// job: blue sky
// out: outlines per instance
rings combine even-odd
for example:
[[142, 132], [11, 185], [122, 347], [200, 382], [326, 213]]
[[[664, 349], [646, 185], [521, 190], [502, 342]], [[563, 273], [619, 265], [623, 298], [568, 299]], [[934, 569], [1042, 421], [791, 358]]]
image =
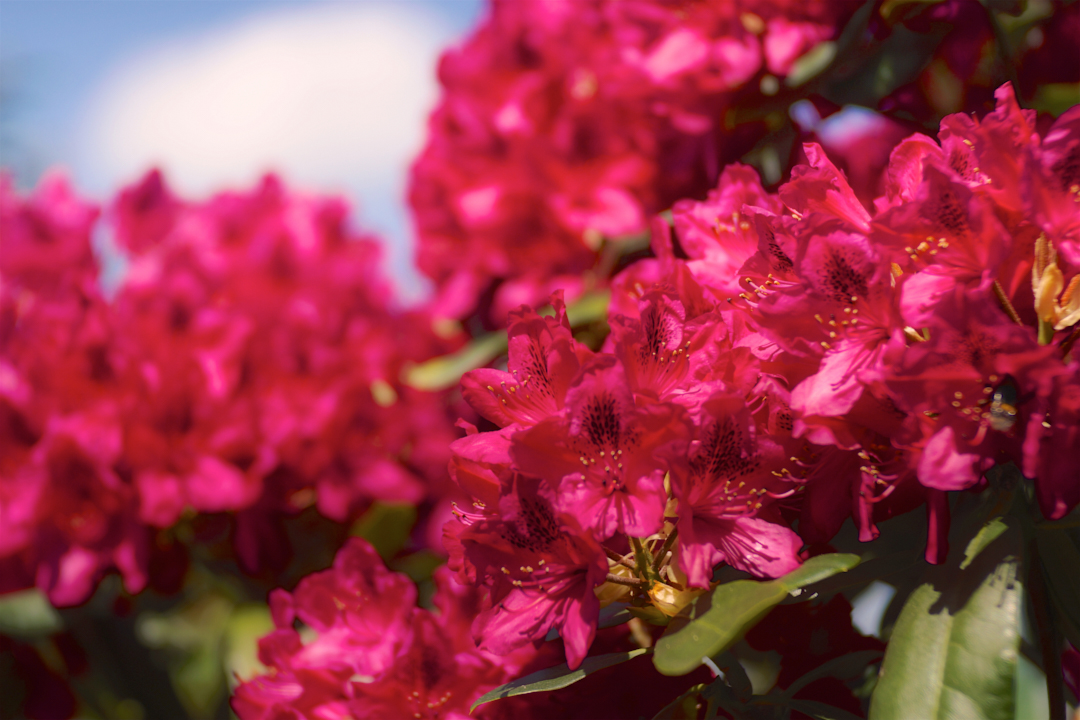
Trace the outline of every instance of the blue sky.
[[390, 269], [414, 298], [421, 285], [409, 267], [411, 250], [402, 194], [408, 162], [422, 138], [424, 117], [435, 97], [435, 60], [439, 50], [463, 36], [483, 12], [480, 0], [389, 2], [311, 2], [251, 0], [0, 0], [0, 69], [4, 94], [0, 111], [0, 163], [15, 171], [19, 184], [29, 186], [46, 167], [65, 166], [82, 192], [101, 200], [154, 164], [161, 164], [171, 182], [187, 196], [200, 197], [219, 187], [251, 185], [264, 170], [275, 169], [305, 190], [345, 193], [357, 207], [360, 224], [387, 237]]

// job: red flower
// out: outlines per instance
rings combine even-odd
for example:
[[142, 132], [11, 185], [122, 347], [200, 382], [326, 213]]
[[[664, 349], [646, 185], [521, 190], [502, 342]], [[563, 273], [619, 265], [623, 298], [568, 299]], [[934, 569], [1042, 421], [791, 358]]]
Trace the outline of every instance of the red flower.
[[538, 645], [553, 627], [558, 629], [565, 642], [568, 665], [574, 669], [582, 662], [595, 635], [599, 604], [593, 589], [604, 581], [608, 566], [598, 543], [582, 530], [572, 516], [557, 509], [552, 491], [541, 481], [516, 474], [500, 496], [497, 508], [489, 508], [477, 516], [462, 513], [446, 527], [446, 541], [452, 565], [465, 579], [491, 587], [491, 607], [478, 615], [472, 629], [481, 649], [503, 656], [529, 644]]
[[463, 394], [468, 402], [483, 416], [502, 427], [515, 423], [527, 428], [558, 412], [563, 408], [568, 387], [577, 373], [581, 358], [591, 353], [572, 337], [561, 291], [551, 296], [556, 317], [541, 317], [525, 306], [512, 313], [508, 330], [508, 371], [481, 369], [466, 372], [461, 381]]
[[658, 448], [688, 433], [688, 425], [684, 410], [665, 403], [636, 407], [622, 368], [611, 356], [601, 356], [587, 363], [567, 394], [567, 406], [565, 411], [513, 436], [511, 450], [514, 468], [524, 473], [543, 478], [558, 488], [557, 508], [574, 515], [582, 526], [593, 531], [600, 540], [619, 532], [638, 537], [646, 536], [660, 529], [666, 497], [663, 480], [667, 468], [655, 455]]
[[688, 443], [676, 443], [672, 451], [672, 491], [678, 502], [679, 562], [691, 586], [708, 588], [714, 566], [724, 563], [759, 576], [776, 577], [799, 567], [798, 551], [804, 543], [791, 529], [780, 523], [772, 506], [774, 497], [787, 494], [792, 488], [786, 448], [757, 429], [741, 397], [719, 391], [702, 404], [695, 440]]

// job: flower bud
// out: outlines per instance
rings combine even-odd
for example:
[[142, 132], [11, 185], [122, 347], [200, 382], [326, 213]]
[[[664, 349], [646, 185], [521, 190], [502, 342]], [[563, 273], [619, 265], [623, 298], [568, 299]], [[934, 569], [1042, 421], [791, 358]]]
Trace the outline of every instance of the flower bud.
[[705, 590], [699, 589], [687, 589], [681, 590], [661, 582], [655, 582], [648, 593], [655, 607], [669, 617], [676, 615]]

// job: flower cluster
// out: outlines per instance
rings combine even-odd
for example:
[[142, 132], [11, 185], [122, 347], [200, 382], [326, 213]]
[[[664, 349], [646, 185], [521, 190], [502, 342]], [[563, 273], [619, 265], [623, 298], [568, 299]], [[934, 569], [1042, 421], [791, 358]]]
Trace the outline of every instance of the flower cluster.
[[444, 571], [436, 575], [435, 612], [416, 607], [416, 587], [408, 577], [388, 571], [369, 544], [354, 538], [338, 554], [331, 569], [305, 577], [292, 594], [276, 589], [269, 600], [276, 630], [259, 642], [259, 658], [272, 672], [238, 686], [232, 706], [242, 720], [289, 717], [352, 717], [465, 718], [474, 699], [512, 676], [532, 655], [523, 655], [516, 659], [492, 658], [475, 648], [467, 629], [479, 598], [475, 592], [456, 584]]
[[[474, 430], [455, 444], [451, 475], [474, 499], [474, 508], [459, 512], [445, 531], [451, 566], [465, 580], [490, 587], [492, 608], [478, 616], [474, 629], [482, 647], [501, 653], [543, 639], [553, 627], [563, 636], [571, 668], [581, 662], [593, 638], [600, 604], [597, 589], [606, 582], [616, 583], [608, 601], [626, 592], [648, 593], [659, 607], [673, 614], [698, 590], [709, 587], [713, 566], [722, 561], [760, 576], [774, 577], [798, 567], [801, 542], [783, 519], [781, 502], [794, 494], [813, 467], [809, 443], [791, 436], [791, 414], [782, 385], [761, 380], [760, 363], [747, 348], [736, 347], [732, 313], [719, 311], [688, 272], [677, 272], [669, 284], [657, 284], [637, 297], [632, 314], [613, 316], [610, 352], [593, 353], [573, 340], [559, 295], [553, 297], [556, 317], [541, 317], [525, 308], [512, 316], [508, 370], [476, 370], [462, 378], [466, 399], [501, 430], [483, 433]], [[652, 584], [623, 572], [653, 543]], [[678, 530], [674, 562], [670, 552]]]
[[[230, 705], [242, 720], [678, 717], [854, 713], [922, 691], [885, 668], [922, 652], [913, 635], [933, 635], [915, 578], [918, 555], [941, 567], [920, 569], [950, 606], [949, 647], [998, 656], [958, 680], [965, 702], [1017, 686], [1021, 597], [1028, 597], [1047, 670], [1072, 630], [1077, 537], [1068, 518], [1080, 501], [1080, 116], [1075, 100], [1080, 2], [844, 1], [495, 0], [477, 31], [440, 61], [441, 98], [409, 187], [421, 269], [434, 283], [435, 297], [419, 309], [397, 307], [375, 239], [351, 228], [344, 201], [290, 192], [272, 175], [250, 190], [185, 201], [154, 170], [99, 210], [53, 174], [25, 196], [0, 174], [0, 573], [1, 644], [11, 648], [24, 692], [0, 703], [30, 716], [135, 715], [126, 690], [99, 689], [100, 637], [131, 632], [117, 647], [177, 651], [175, 667], [143, 696], [172, 697], [199, 716], [221, 700], [223, 668], [237, 681]], [[876, 579], [897, 585], [880, 630], [892, 645], [858, 633], [836, 580], [852, 588]], [[235, 651], [256, 628], [267, 579], [275, 585], [257, 660]], [[891, 549], [842, 580], [828, 578], [857, 564], [856, 545], [884, 534]], [[90, 597], [103, 574], [116, 571], [129, 595]], [[1061, 667], [1075, 697], [1080, 654], [1066, 644]], [[897, 539], [912, 511], [926, 514], [926, 533]], [[511, 681], [517, 695], [469, 711], [487, 693]], [[990, 524], [958, 491], [987, 491]], [[246, 576], [215, 578], [222, 554]], [[726, 633], [707, 649], [697, 641], [717, 629]], [[972, 626], [999, 645], [971, 642]]]
[[403, 386], [398, 380], [402, 366], [454, 348], [433, 333], [429, 315], [388, 307], [391, 288], [379, 275], [377, 243], [349, 231], [343, 202], [290, 194], [272, 177], [250, 193], [224, 193], [199, 204], [179, 201], [155, 172], [120, 194], [111, 213], [116, 240], [129, 254], [127, 276], [113, 299], [103, 296], [91, 243], [99, 211], [75, 197], [62, 178], [48, 177], [31, 197], [21, 199], [6, 180], [0, 190], [0, 233], [4, 238], [0, 292], [0, 415], [3, 419], [0, 512], [5, 530], [0, 545], [3, 591], [37, 585], [59, 606], [85, 600], [101, 571], [116, 566], [133, 592], [145, 585], [151, 527], [169, 528], [187, 512], [235, 512], [237, 551], [245, 568], [274, 565], [273, 519], [315, 503], [322, 514], [342, 522], [374, 499], [418, 503], [442, 484], [452, 431], [443, 397]]
[[436, 282], [443, 314], [468, 315], [485, 292], [493, 291], [496, 322], [520, 302], [540, 302], [554, 287], [577, 288], [593, 264], [601, 238], [617, 238], [647, 231], [649, 218], [681, 197], [698, 196], [713, 184], [722, 165], [743, 155], [767, 130], [765, 122], [737, 117], [736, 105], [763, 101], [760, 85], [773, 94], [800, 58], [820, 42], [835, 39], [860, 2], [754, 3], [752, 12], [728, 3], [672, 3], [598, 1], [585, 3], [494, 2], [488, 18], [465, 44], [443, 56], [438, 73], [445, 93], [431, 120], [429, 143], [413, 168], [411, 199], [419, 235], [418, 267]]
[[[435, 573], [432, 602], [419, 607], [415, 584], [403, 574], [388, 571], [374, 550], [364, 540], [352, 539], [338, 553], [331, 568], [304, 578], [292, 593], [276, 589], [269, 600], [276, 629], [259, 642], [259, 658], [268, 671], [238, 685], [230, 705], [242, 720], [298, 718], [418, 718], [436, 720], [549, 718], [555, 716], [586, 720], [652, 715], [683, 689], [687, 679], [661, 677], [644, 657], [619, 668], [618, 680], [649, 690], [639, 694], [624, 692], [615, 697], [603, 690], [612, 680], [613, 667], [560, 693], [503, 700], [471, 714], [469, 710], [482, 694], [520, 675], [559, 664], [557, 642], [537, 651], [525, 646], [501, 657], [475, 645], [469, 627], [487, 601], [476, 588], [459, 584], [445, 566]], [[595, 645], [605, 652], [624, 652], [635, 647], [625, 626], [601, 631]], [[706, 679], [704, 669], [690, 680]]]
[[524, 307], [512, 315], [507, 370], [475, 370], [462, 378], [464, 396], [497, 430], [469, 433], [454, 443], [451, 474], [475, 502], [446, 527], [451, 566], [461, 580], [489, 588], [492, 602], [472, 627], [481, 647], [501, 654], [541, 640], [554, 628], [560, 631], [571, 668], [582, 662], [595, 632], [601, 599], [624, 598], [672, 615], [711, 580], [720, 562], [761, 577], [776, 577], [799, 566], [802, 545], [827, 543], [850, 515], [866, 541], [877, 537], [876, 521], [926, 503], [931, 521], [926, 557], [934, 563], [944, 558], [948, 513], [946, 491], [981, 487], [990, 466], [1014, 461], [1032, 479], [1044, 516], [1058, 519], [1080, 502], [1080, 367], [1073, 351], [1080, 311], [1080, 212], [1080, 110], [1069, 111], [1042, 135], [1004, 85], [995, 111], [981, 120], [960, 114], [944, 119], [939, 142], [915, 134], [893, 149], [884, 192], [869, 212], [818, 146], [805, 146], [807, 159], [776, 194], [766, 193], [753, 170], [730, 165], [707, 200], [675, 203], [671, 225], [657, 220], [653, 237], [654, 259], [638, 263], [616, 278], [607, 345], [596, 354], [574, 340], [559, 295], [554, 296], [555, 317], [541, 317]]

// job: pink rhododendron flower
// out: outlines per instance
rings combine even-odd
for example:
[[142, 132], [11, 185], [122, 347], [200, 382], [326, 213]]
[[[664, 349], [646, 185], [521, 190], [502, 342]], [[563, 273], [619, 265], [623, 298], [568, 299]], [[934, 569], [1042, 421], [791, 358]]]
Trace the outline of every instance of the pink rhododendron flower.
[[580, 527], [572, 515], [562, 511], [554, 504], [554, 493], [543, 481], [516, 474], [502, 491], [496, 508], [484, 508], [480, 514], [462, 513], [445, 528], [451, 568], [464, 580], [490, 587], [491, 607], [478, 614], [472, 629], [481, 649], [503, 656], [527, 645], [540, 643], [552, 628], [558, 629], [566, 645], [567, 664], [574, 669], [582, 662], [595, 635], [599, 604], [593, 589], [604, 581], [607, 565], [598, 543]]
[[[354, 538], [340, 550], [331, 569], [304, 578], [293, 594], [278, 590], [270, 598], [276, 629], [259, 642], [260, 659], [271, 671], [240, 684], [231, 705], [242, 720], [277, 718], [377, 717], [466, 718], [471, 704], [531, 658], [531, 652], [519, 653], [501, 664], [475, 647], [467, 630], [480, 601], [474, 591], [456, 584], [444, 570], [437, 573], [435, 604], [440, 614], [416, 607], [416, 588], [406, 576], [388, 571], [369, 544]], [[296, 620], [304, 623], [309, 634], [300, 634], [294, 627]]]
[[568, 393], [566, 411], [514, 436], [510, 450], [514, 466], [526, 473], [543, 478], [559, 490], [558, 508], [576, 516], [581, 525], [594, 531], [599, 539], [605, 539], [617, 532], [643, 537], [661, 528], [665, 499], [663, 480], [666, 469], [656, 457], [657, 448], [687, 434], [687, 422], [681, 408], [668, 404], [636, 407], [622, 368], [609, 356], [587, 363]]
[[773, 494], [787, 494], [790, 482], [780, 471], [788, 463], [788, 454], [783, 447], [757, 431], [741, 398], [718, 392], [702, 405], [698, 434], [690, 444], [678, 444], [676, 452], [681, 456], [672, 460], [672, 484], [674, 496], [678, 500], [679, 562], [692, 587], [709, 587], [713, 568], [721, 562], [759, 576], [776, 577], [799, 567], [798, 552], [803, 542], [790, 528], [759, 516]]
[[462, 390], [466, 400], [483, 416], [501, 426], [516, 423], [523, 426], [530, 426], [562, 410], [570, 383], [576, 374], [582, 358], [590, 353], [572, 337], [561, 292], [552, 297], [556, 317], [541, 317], [528, 308], [512, 313], [508, 333], [508, 371], [481, 369], [471, 371], [462, 376]]

